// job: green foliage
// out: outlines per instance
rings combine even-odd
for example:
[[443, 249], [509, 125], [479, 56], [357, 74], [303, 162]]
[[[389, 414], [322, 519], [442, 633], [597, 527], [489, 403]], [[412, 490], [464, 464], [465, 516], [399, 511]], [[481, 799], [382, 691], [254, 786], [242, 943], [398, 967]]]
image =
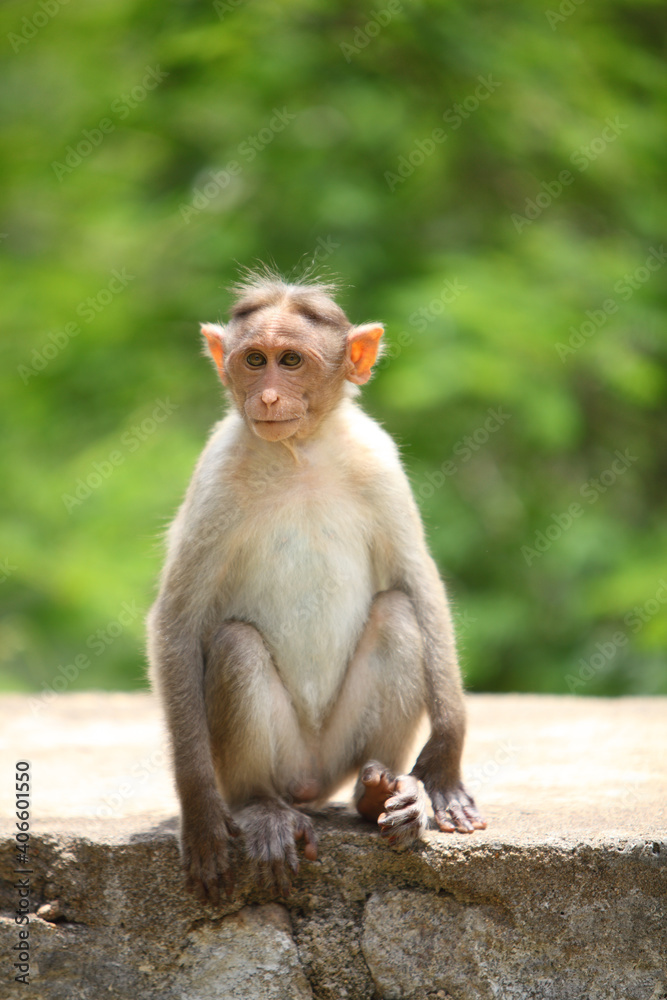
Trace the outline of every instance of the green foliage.
[[[197, 321], [223, 319], [238, 265], [269, 260], [288, 273], [312, 260], [343, 278], [343, 303], [353, 321], [384, 320], [389, 350], [365, 396], [368, 409], [400, 440], [436, 555], [454, 598], [468, 685], [483, 690], [577, 691], [587, 694], [667, 692], [664, 652], [667, 635], [667, 566], [664, 288], [667, 262], [660, 223], [667, 216], [661, 7], [650, 2], [473, 4], [428, 0], [360, 6], [347, 2], [220, 0], [213, 4], [40, 0], [3, 4], [1, 213], [3, 448], [0, 456], [5, 512], [0, 539], [2, 685], [7, 689], [131, 687], [144, 683], [142, 622], [160, 565], [160, 534], [176, 507], [221, 398], [212, 372], [200, 355]], [[89, 495], [77, 502], [76, 482], [89, 480]]]

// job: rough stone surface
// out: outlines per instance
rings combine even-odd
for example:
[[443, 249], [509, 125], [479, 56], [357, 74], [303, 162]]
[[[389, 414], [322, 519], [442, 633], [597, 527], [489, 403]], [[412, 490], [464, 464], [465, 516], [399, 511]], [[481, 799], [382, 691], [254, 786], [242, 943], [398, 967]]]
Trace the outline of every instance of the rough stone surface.
[[196, 928], [190, 933], [179, 963], [183, 972], [177, 976], [174, 986], [182, 1000], [228, 1000], [246, 996], [250, 983], [253, 999], [270, 1000], [286, 997], [302, 1000], [312, 999], [312, 993], [299, 959], [287, 910], [275, 903], [262, 906], [249, 906], [225, 918], [217, 925], [205, 924]]
[[[667, 699], [597, 699], [520, 696], [478, 696], [469, 698], [470, 732], [464, 769], [490, 827], [469, 837], [429, 832], [415, 849], [397, 853], [342, 805], [333, 804], [314, 816], [321, 844], [317, 863], [304, 862], [289, 898], [276, 899], [259, 888], [240, 856], [237, 890], [217, 911], [199, 905], [182, 890], [177, 847], [177, 811], [158, 709], [151, 696], [83, 694], [37, 701], [13, 696], [0, 699], [0, 945], [0, 1000], [100, 1000], [218, 1000], [222, 998], [406, 998], [537, 1000], [661, 1000], [667, 999]], [[30, 987], [12, 981], [18, 935], [13, 770], [20, 759], [31, 761]]]
[[[373, 980], [381, 995], [389, 1000], [421, 996], [439, 990], [462, 1000], [492, 1000], [496, 997], [524, 997], [526, 984], [532, 984], [531, 997], [542, 1000], [555, 996], [575, 997], [595, 996], [599, 972], [596, 968], [601, 951], [605, 954], [606, 980], [614, 983], [615, 997], [652, 999], [656, 986], [662, 989], [660, 969], [664, 969], [665, 955], [650, 942], [663, 940], [665, 911], [632, 897], [619, 901], [613, 911], [597, 902], [587, 905], [582, 901], [556, 914], [548, 913], [528, 937], [523, 933], [519, 907], [486, 906], [413, 891], [392, 891], [372, 894], [366, 906], [363, 924], [362, 949]], [[648, 932], [641, 957], [636, 953], [637, 935], [630, 934], [631, 948], [627, 934], [634, 924], [643, 924]], [[579, 957], [577, 962], [562, 968], [564, 955]], [[654, 976], [645, 972], [652, 967]]]

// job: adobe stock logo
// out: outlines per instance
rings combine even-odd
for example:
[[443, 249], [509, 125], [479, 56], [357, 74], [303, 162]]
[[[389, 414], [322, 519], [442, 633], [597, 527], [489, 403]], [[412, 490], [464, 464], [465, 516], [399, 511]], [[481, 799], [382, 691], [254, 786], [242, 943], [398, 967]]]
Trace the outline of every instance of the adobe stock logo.
[[[516, 213], [511, 214], [511, 220], [518, 233], [531, 224], [560, 197], [566, 187], [574, 183], [575, 175], [568, 169], [563, 169], [552, 181], [542, 181], [538, 192], [533, 199], [525, 199], [524, 214]], [[605, 126], [600, 133], [587, 143], [572, 151], [569, 160], [580, 173], [586, 171], [590, 165], [596, 161], [629, 125], [617, 117], [605, 119]]]
[[[436, 127], [426, 136], [415, 140], [410, 150], [398, 157], [395, 171], [388, 170], [384, 174], [384, 178], [391, 192], [394, 192], [399, 185], [403, 185], [414, 173], [436, 150], [443, 143], [447, 141], [449, 134], [444, 128]], [[442, 120], [448, 124], [451, 132], [455, 132], [502, 84], [490, 74], [486, 77], [477, 76], [478, 84], [473, 93], [469, 94], [460, 102], [456, 103], [442, 114]]]
[[[574, 522], [584, 515], [585, 509], [581, 503], [573, 502], [563, 511], [551, 514], [550, 521], [543, 529], [535, 532], [533, 544], [521, 546], [521, 554], [529, 567], [546, 552], [570, 529]], [[607, 492], [638, 458], [630, 453], [630, 448], [624, 451], [615, 450], [615, 458], [611, 465], [596, 477], [591, 477], [580, 487], [579, 494], [589, 505], [593, 505]]]
[[282, 109], [274, 107], [272, 118], [258, 132], [247, 136], [236, 148], [237, 159], [231, 159], [221, 168], [208, 170], [205, 182], [200, 186], [195, 187], [190, 202], [180, 204], [179, 209], [182, 221], [187, 224], [202, 212], [214, 208], [217, 201], [225, 190], [235, 184], [245, 168], [245, 164], [250, 164], [289, 124], [297, 119], [297, 114], [290, 112], [285, 105]]
[[70, 0], [40, 0], [39, 9], [29, 18], [25, 16], [22, 18], [20, 33], [8, 32], [7, 38], [15, 54], [33, 39], [41, 29], [47, 25], [59, 12], [61, 7], [67, 4]]
[[353, 56], [358, 54], [390, 23], [393, 18], [403, 10], [400, 0], [389, 0], [386, 6], [379, 10], [373, 10], [364, 26], [355, 28], [353, 43], [345, 42], [340, 43], [340, 49], [347, 63], [351, 62]]
[[458, 460], [451, 458], [445, 459], [436, 470], [427, 472], [422, 482], [414, 484], [414, 492], [423, 500], [431, 498], [437, 489], [442, 488], [448, 478], [453, 476], [459, 471], [460, 467], [468, 462], [483, 447], [487, 444], [492, 434], [494, 434], [511, 418], [511, 414], [504, 411], [502, 406], [487, 409], [487, 417], [483, 424], [475, 429], [472, 433], [464, 436], [453, 446], [452, 453]]
[[[563, 363], [576, 352], [605, 325], [609, 317], [620, 310], [619, 302], [614, 298], [610, 297], [599, 304], [599, 308], [586, 310], [586, 318], [578, 327], [570, 326], [569, 330], [570, 336], [566, 343], [559, 342], [555, 344], [555, 350]], [[649, 281], [654, 273], [663, 267], [667, 259], [667, 253], [662, 243], [659, 248], [649, 247], [650, 251], [643, 264], [630, 273], [624, 274], [622, 278], [615, 282], [613, 289], [623, 302], [627, 302], [639, 288]]]
[[580, 658], [578, 662], [578, 670], [576, 674], [566, 674], [565, 680], [570, 692], [574, 694], [607, 669], [613, 662], [618, 652], [629, 644], [629, 634], [636, 634], [643, 629], [645, 625], [658, 615], [663, 613], [667, 602], [667, 581], [660, 579], [655, 593], [641, 605], [637, 605], [624, 615], [623, 622], [627, 629], [616, 631], [604, 640], [596, 642], [595, 649], [587, 658]]
[[[104, 142], [107, 135], [116, 131], [117, 126], [112, 117], [106, 116], [98, 120], [92, 128], [84, 128], [77, 139], [66, 147], [63, 159], [52, 161], [51, 167], [59, 182], [69, 175]], [[149, 95], [154, 90], [169, 76], [168, 72], [160, 69], [159, 65], [154, 67], [146, 66], [143, 78], [129, 92], [124, 92], [110, 104], [110, 114], [120, 121], [125, 120]]]

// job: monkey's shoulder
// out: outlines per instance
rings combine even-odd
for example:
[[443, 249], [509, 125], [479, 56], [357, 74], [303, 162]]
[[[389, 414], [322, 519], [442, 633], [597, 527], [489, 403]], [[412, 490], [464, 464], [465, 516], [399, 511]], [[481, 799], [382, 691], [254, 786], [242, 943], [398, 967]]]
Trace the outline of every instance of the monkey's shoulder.
[[190, 489], [194, 489], [201, 493], [219, 494], [222, 482], [229, 478], [229, 471], [241, 467], [251, 454], [247, 439], [248, 434], [243, 421], [235, 411], [232, 411], [212, 427], [206, 444], [200, 455], [192, 477]]
[[333, 426], [339, 450], [343, 452], [350, 464], [368, 472], [371, 477], [380, 474], [400, 476], [404, 474], [398, 448], [394, 440], [378, 421], [370, 416], [354, 403], [350, 402], [346, 407], [342, 407], [338, 424]]

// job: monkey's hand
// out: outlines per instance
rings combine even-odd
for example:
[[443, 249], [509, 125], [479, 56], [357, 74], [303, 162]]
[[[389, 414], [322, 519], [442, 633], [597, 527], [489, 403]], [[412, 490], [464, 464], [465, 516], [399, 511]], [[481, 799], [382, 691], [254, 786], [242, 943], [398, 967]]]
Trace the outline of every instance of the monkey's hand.
[[377, 821], [383, 836], [387, 837], [390, 843], [398, 847], [404, 847], [420, 837], [428, 825], [428, 799], [422, 783], [412, 775], [400, 775], [394, 780], [392, 794], [384, 803], [384, 810], [379, 816]]
[[406, 846], [421, 835], [428, 825], [427, 807], [428, 801], [423, 785], [417, 778], [411, 775], [394, 776], [392, 772], [377, 761], [370, 761], [362, 769], [359, 776], [357, 808], [361, 816], [369, 821], [378, 823], [381, 832], [391, 844], [401, 847]]
[[275, 888], [286, 896], [291, 888], [290, 872], [296, 875], [300, 866], [296, 846], [298, 840], [304, 839], [304, 855], [307, 860], [317, 860], [317, 840], [310, 820], [301, 812], [276, 799], [268, 798], [249, 803], [239, 814], [239, 823], [244, 835], [246, 852], [257, 868], [262, 882], [269, 889]]
[[487, 828], [486, 822], [480, 814], [473, 799], [467, 792], [461, 781], [449, 788], [428, 790], [434, 810], [434, 816], [439, 829], [444, 832], [450, 832], [471, 833], [475, 830]]
[[229, 838], [238, 837], [241, 831], [226, 807], [222, 798], [216, 791], [194, 803], [183, 804], [183, 815], [181, 835], [181, 856], [186, 875], [186, 888], [202, 902], [209, 902], [214, 905], [219, 905], [221, 886], [229, 896], [234, 888], [229, 858]]

